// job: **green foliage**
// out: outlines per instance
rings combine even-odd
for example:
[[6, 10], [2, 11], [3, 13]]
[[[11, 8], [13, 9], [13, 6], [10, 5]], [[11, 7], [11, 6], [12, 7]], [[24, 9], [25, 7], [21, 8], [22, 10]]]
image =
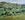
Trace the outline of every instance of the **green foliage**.
[[[22, 10], [24, 10], [24, 8], [23, 9], [19, 6], [15, 4], [12, 4], [12, 3], [0, 2], [1, 4], [0, 4], [0, 7], [2, 7], [3, 9], [0, 9], [0, 14], [2, 14], [3, 13], [4, 15], [7, 15], [7, 16], [16, 16], [17, 15], [17, 13], [21, 13], [22, 12]], [[4, 9], [4, 10], [3, 9]], [[22, 9], [22, 10], [21, 9]]]

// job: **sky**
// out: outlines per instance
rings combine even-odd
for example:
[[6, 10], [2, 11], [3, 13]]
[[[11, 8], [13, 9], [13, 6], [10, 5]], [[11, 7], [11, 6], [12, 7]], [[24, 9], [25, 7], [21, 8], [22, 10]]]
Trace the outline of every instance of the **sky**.
[[0, 3], [2, 1], [14, 3], [21, 4], [25, 4], [25, 0], [0, 0]]

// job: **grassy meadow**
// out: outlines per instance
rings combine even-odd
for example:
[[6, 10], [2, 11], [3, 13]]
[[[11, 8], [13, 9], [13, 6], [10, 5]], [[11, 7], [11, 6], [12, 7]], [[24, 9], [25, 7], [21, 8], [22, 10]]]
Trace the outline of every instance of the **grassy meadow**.
[[18, 15], [16, 16], [0, 16], [0, 20], [25, 20], [25, 15], [19, 15], [21, 16]]

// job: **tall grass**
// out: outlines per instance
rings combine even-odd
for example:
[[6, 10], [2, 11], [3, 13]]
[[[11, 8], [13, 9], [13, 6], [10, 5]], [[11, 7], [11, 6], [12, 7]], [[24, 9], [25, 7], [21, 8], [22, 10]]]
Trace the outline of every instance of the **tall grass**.
[[25, 15], [19, 15], [21, 16], [17, 15], [19, 16], [2, 16], [1, 15], [0, 20], [25, 20]]

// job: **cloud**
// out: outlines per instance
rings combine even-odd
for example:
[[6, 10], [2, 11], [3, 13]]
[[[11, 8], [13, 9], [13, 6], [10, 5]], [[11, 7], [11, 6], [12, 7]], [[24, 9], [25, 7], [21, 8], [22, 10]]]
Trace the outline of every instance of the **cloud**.
[[16, 0], [0, 0], [0, 2], [4, 1], [7, 2], [16, 3]]
[[25, 0], [17, 0], [17, 3], [20, 4], [25, 4]]
[[1, 3], [1, 1], [10, 2], [20, 4], [25, 4], [25, 0], [0, 0]]
[[16, 0], [0, 0], [1, 3], [1, 1], [10, 2], [16, 2]]

